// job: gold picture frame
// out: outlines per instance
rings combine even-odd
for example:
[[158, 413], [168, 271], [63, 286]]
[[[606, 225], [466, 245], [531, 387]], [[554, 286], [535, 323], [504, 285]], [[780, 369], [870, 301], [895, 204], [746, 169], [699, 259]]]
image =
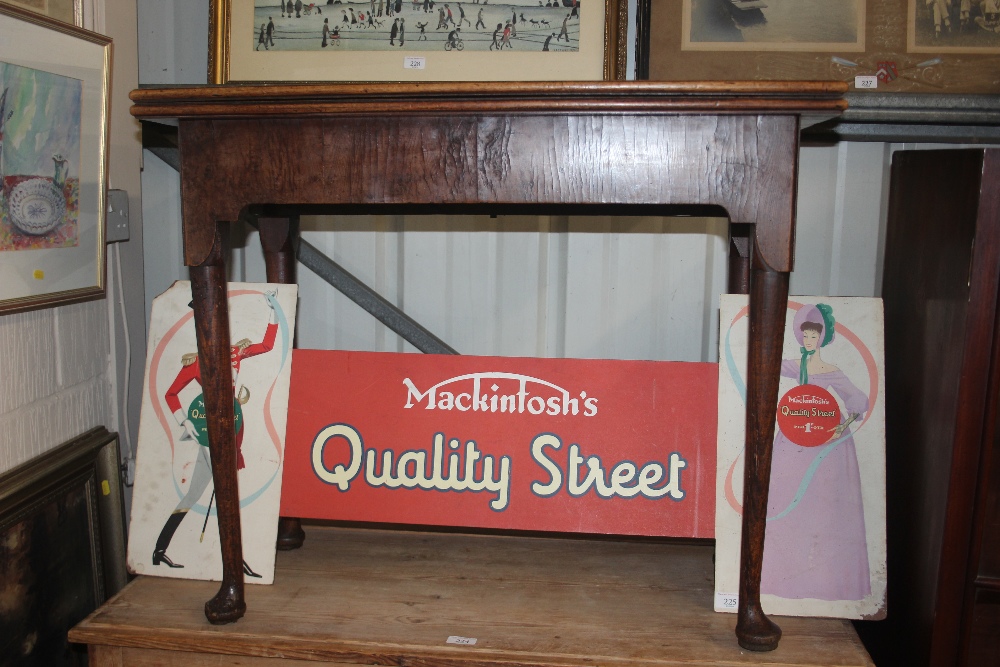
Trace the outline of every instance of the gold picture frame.
[[28, 310], [103, 297], [105, 293], [105, 234], [109, 114], [112, 49], [110, 38], [13, 6], [0, 4], [0, 107], [0, 301], [0, 313]]
[[[384, 48], [360, 50], [350, 48], [348, 37], [380, 34], [383, 43], [390, 35], [393, 18], [379, 13], [380, 26], [372, 25], [373, 32], [352, 22], [340, 33], [343, 17], [365, 15], [382, 0], [339, 0], [336, 4], [306, 3], [295, 18], [300, 50], [257, 50], [265, 41], [263, 17], [270, 23], [279, 19], [276, 0], [211, 0], [209, 36], [209, 83], [408, 81], [506, 81], [613, 80], [626, 78], [628, 0], [588, 0], [582, 9], [563, 6], [573, 0], [553, 0], [550, 9], [533, 0], [499, 0], [481, 4], [475, 1], [403, 0], [399, 16], [410, 36], [400, 40], [400, 50]], [[486, 49], [491, 29], [480, 30], [480, 19], [492, 26], [500, 9], [512, 7], [514, 19], [524, 23], [523, 35], [530, 38], [511, 42], [503, 53]], [[446, 5], [463, 28], [458, 11], [466, 12], [468, 26], [462, 49], [445, 50], [454, 22], [442, 32], [433, 28]], [[561, 47], [561, 25], [554, 23], [558, 1], [558, 15], [579, 13], [569, 24], [575, 28], [576, 50]], [[269, 14], [261, 13], [258, 27], [257, 6], [266, 11], [266, 5], [276, 6]], [[478, 12], [488, 9], [493, 18], [483, 20]], [[333, 28], [338, 28], [337, 43], [349, 46], [334, 46]], [[307, 32], [297, 27], [308, 20], [311, 27]], [[540, 65], [539, 57], [552, 58], [546, 66]], [[426, 25], [418, 32], [421, 20]], [[305, 49], [305, 38], [311, 46]]]

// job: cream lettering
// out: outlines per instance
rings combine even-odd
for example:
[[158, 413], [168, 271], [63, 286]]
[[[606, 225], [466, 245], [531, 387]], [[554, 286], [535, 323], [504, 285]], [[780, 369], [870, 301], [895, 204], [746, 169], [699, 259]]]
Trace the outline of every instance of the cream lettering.
[[583, 406], [583, 417], [594, 417], [598, 411], [598, 399], [587, 395], [587, 391], [581, 391], [578, 396], [573, 396], [569, 390], [542, 379], [521, 374], [502, 372], [481, 372], [457, 376], [443, 380], [421, 392], [410, 378], [404, 378], [403, 384], [406, 389], [406, 398], [403, 408], [410, 409], [423, 405], [424, 409], [449, 410], [517, 414], [579, 415]]
[[[312, 444], [311, 460], [314, 473], [324, 482], [346, 492], [356, 480], [361, 479], [370, 487], [392, 489], [418, 489], [426, 491], [487, 493], [493, 496], [488, 504], [493, 511], [504, 511], [510, 503], [512, 465], [510, 455], [497, 457], [483, 453], [474, 440], [462, 441], [437, 432], [430, 449], [415, 448], [398, 451], [392, 448], [379, 449], [365, 445], [361, 434], [350, 424], [332, 424], [318, 432]], [[573, 442], [565, 451], [565, 460], [557, 455], [563, 443], [556, 434], [546, 433], [534, 437], [530, 444], [531, 456], [548, 477], [531, 482], [531, 491], [539, 497], [551, 497], [563, 491], [574, 498], [592, 493], [602, 499], [643, 497], [654, 499], [665, 497], [678, 501], [685, 497], [682, 482], [682, 473], [688, 463], [676, 452], [671, 453], [666, 462], [650, 461], [642, 465], [626, 459], [607, 466], [598, 455], [586, 455], [579, 444]], [[346, 444], [347, 448], [332, 449], [338, 444]]]
[[[544, 497], [555, 495], [563, 486], [564, 476], [566, 481], [566, 491], [573, 497], [583, 496], [591, 490], [601, 498], [623, 497], [630, 498], [640, 495], [649, 498], [669, 497], [674, 500], [681, 500], [686, 496], [682, 486], [682, 471], [688, 464], [676, 451], [669, 456], [667, 465], [657, 461], [650, 461], [640, 468], [632, 461], [620, 461], [607, 472], [599, 456], [584, 456], [579, 445], [575, 443], [569, 446], [566, 472], [546, 453], [546, 449], [559, 450], [563, 442], [553, 434], [542, 434], [533, 439], [531, 449], [533, 459], [549, 476], [548, 482], [536, 481], [530, 486], [534, 494]], [[667, 481], [661, 486], [656, 486], [662, 479]]]
[[538, 464], [546, 470], [550, 477], [550, 482], [543, 484], [538, 481], [533, 482], [531, 486], [532, 491], [537, 495], [544, 497], [552, 496], [558, 492], [562, 485], [562, 470], [544, 454], [543, 448], [548, 447], [558, 449], [561, 445], [559, 438], [551, 434], [542, 434], [533, 439], [531, 447], [532, 456]]
[[[335, 424], [322, 429], [314, 440], [312, 451], [312, 461], [314, 470], [321, 480], [328, 484], [336, 485], [341, 491], [347, 491], [351, 481], [357, 474], [360, 468], [362, 455], [363, 445], [361, 437], [354, 428], [346, 424]], [[323, 465], [325, 448], [329, 441], [334, 438], [344, 438], [348, 442], [351, 451], [350, 462], [348, 466], [337, 464], [332, 471]]]
[[[428, 451], [419, 449], [405, 450], [397, 456], [392, 448], [381, 451], [381, 465], [379, 470], [379, 452], [373, 448], [365, 449], [361, 435], [349, 424], [336, 424], [325, 428], [318, 433], [313, 443], [311, 455], [314, 473], [325, 483], [335, 485], [342, 491], [348, 491], [352, 482], [357, 478], [363, 465], [365, 469], [364, 481], [372, 487], [419, 489], [431, 491], [453, 491], [492, 492], [496, 497], [488, 503], [494, 511], [503, 511], [509, 505], [511, 460], [508, 456], [500, 457], [499, 462], [491, 455], [483, 456], [472, 439], [465, 443], [464, 457], [457, 452], [461, 445], [459, 439], [451, 439], [448, 444], [447, 473], [445, 461], [445, 436], [441, 432], [435, 435], [428, 469]], [[344, 438], [350, 446], [348, 462], [335, 464], [332, 468], [327, 467], [326, 447], [333, 438]]]

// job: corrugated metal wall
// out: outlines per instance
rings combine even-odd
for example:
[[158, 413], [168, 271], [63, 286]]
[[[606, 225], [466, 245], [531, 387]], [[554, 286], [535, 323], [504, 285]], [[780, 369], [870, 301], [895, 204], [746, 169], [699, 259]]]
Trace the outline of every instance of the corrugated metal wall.
[[[351, 229], [366, 229], [372, 222], [378, 231], [304, 232], [304, 237], [462, 353], [484, 355], [702, 359], [706, 353], [703, 332], [713, 324], [708, 308], [725, 284], [725, 220], [683, 218], [449, 217], [348, 218], [332, 221]], [[305, 347], [413, 351], [356, 306], [303, 268], [299, 274], [302, 296], [299, 324], [299, 345]], [[253, 280], [264, 279], [263, 261], [253, 237], [246, 248], [246, 276]], [[314, 228], [321, 220], [304, 220], [305, 229]]]

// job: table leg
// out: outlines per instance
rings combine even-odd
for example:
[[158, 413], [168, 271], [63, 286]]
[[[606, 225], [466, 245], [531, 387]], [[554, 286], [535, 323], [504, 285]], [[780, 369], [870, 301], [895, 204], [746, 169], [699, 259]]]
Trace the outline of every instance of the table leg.
[[771, 464], [789, 279], [789, 273], [775, 271], [761, 262], [759, 253], [754, 252], [750, 284], [749, 334], [746, 424], [746, 444], [738, 617], [736, 633], [740, 647], [755, 651], [768, 651], [776, 648], [781, 636], [781, 629], [765, 615], [760, 604], [760, 589]]
[[730, 223], [730, 237], [728, 263], [728, 293], [735, 294], [749, 294], [751, 258], [753, 239], [754, 225], [747, 223]]
[[[271, 283], [294, 284], [296, 280], [296, 266], [295, 245], [298, 235], [298, 216], [290, 218], [258, 218], [261, 243], [264, 254], [267, 281]], [[305, 538], [300, 519], [292, 517], [280, 517], [278, 527], [277, 542], [276, 546], [278, 550], [291, 550], [301, 547]]]
[[202, 264], [190, 268], [194, 313], [202, 386], [207, 415], [207, 425], [217, 509], [223, 567], [222, 582], [218, 593], [205, 604], [205, 615], [212, 624], [232, 623], [244, 615], [245, 610], [241, 530], [237, 470], [237, 451], [234, 427], [234, 403], [224, 246], [222, 239], [228, 236], [228, 224], [221, 223], [216, 226], [213, 250]]

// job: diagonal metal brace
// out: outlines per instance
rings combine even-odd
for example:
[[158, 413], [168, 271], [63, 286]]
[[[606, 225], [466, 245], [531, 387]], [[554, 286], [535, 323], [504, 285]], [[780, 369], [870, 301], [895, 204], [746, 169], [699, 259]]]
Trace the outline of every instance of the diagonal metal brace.
[[301, 263], [422, 352], [437, 354], [459, 354], [449, 346], [367, 285], [305, 240], [299, 239], [295, 254]]
[[[370, 287], [308, 242], [298, 237], [296, 245], [296, 258], [307, 268], [362, 308], [423, 353], [440, 354], [460, 354]], [[242, 219], [255, 228], [258, 228], [256, 217], [248, 214]]]

